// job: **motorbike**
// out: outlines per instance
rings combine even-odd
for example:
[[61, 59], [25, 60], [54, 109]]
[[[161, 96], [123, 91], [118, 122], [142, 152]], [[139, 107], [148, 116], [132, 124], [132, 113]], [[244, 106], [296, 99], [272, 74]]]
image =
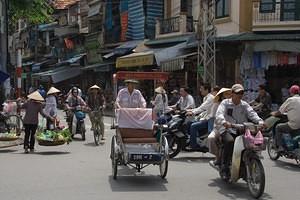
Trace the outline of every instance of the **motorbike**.
[[163, 128], [163, 131], [168, 141], [169, 147], [169, 158], [173, 158], [178, 155], [181, 151], [187, 151], [191, 152], [191, 151], [207, 153], [208, 152], [208, 148], [206, 145], [207, 141], [208, 133], [197, 138], [197, 141], [198, 145], [202, 148], [200, 148], [196, 150], [188, 150], [187, 148], [190, 144], [190, 137], [187, 131], [186, 118], [186, 111], [180, 111], [178, 114], [170, 116], [172, 115], [169, 112], [165, 117], [167, 120], [167, 126]]
[[[246, 181], [250, 194], [255, 198], [259, 198], [263, 194], [265, 186], [265, 175], [264, 168], [261, 161], [261, 151], [265, 150], [265, 141], [263, 135], [261, 134], [259, 125], [255, 125], [252, 123], [246, 123], [242, 124], [235, 124], [231, 126], [235, 129], [238, 136], [236, 138], [234, 142], [233, 154], [230, 166], [230, 172], [229, 176], [224, 176], [219, 166], [212, 164], [212, 162], [209, 163], [212, 167], [218, 171], [222, 180], [229, 183], [235, 183], [241, 178]], [[221, 153], [221, 158], [223, 155], [223, 146], [221, 143], [220, 149]]]
[[82, 106], [76, 106], [70, 111], [73, 112], [73, 115], [67, 114], [67, 119], [69, 127], [72, 137], [73, 139], [76, 134], [80, 134], [82, 138], [83, 142], [85, 139], [85, 131], [86, 133], [84, 118], [85, 120], [86, 115], [84, 111], [84, 107]]
[[[283, 150], [279, 152], [277, 146], [276, 148], [275, 137], [275, 130], [271, 131], [271, 135], [268, 140], [267, 147], [268, 154], [271, 160], [275, 161], [281, 157], [284, 157], [290, 159], [294, 159], [299, 165], [300, 161], [300, 132], [299, 130], [292, 133], [287, 134], [283, 134], [282, 139], [282, 144]], [[281, 117], [282, 118], [277, 118], [278, 121], [274, 126], [279, 123], [288, 121], [286, 119]]]

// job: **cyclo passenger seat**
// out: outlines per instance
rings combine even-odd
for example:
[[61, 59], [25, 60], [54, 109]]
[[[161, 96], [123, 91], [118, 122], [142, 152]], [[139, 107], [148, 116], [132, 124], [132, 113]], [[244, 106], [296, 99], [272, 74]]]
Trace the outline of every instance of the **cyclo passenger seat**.
[[132, 108], [123, 108], [117, 110], [117, 116], [118, 126], [117, 133], [121, 136], [123, 143], [157, 143], [157, 141], [154, 135], [154, 122], [152, 119], [152, 109]]

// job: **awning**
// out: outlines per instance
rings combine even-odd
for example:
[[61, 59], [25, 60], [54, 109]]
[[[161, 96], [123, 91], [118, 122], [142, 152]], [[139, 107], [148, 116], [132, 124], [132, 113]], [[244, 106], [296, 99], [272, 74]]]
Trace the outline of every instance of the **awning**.
[[193, 34], [189, 34], [187, 35], [176, 36], [170, 37], [162, 38], [151, 40], [145, 42], [145, 45], [149, 46], [162, 45], [172, 45], [184, 42], [186, 42], [190, 40], [192, 40], [190, 39], [196, 36]]
[[89, 70], [93, 70], [95, 72], [108, 72], [112, 70], [112, 65], [115, 63], [111, 62], [108, 62], [110, 63], [98, 63], [91, 65], [81, 68], [81, 70], [85, 70], [83, 71]]
[[76, 34], [80, 33], [79, 32], [79, 28], [77, 27], [66, 26], [57, 28], [54, 29], [55, 35], [56, 36], [62, 37], [64, 36]]
[[160, 66], [161, 64], [161, 62], [175, 58], [175, 57], [183, 55], [183, 49], [186, 45], [186, 42], [185, 42], [178, 44], [174, 46], [166, 48], [164, 48], [161, 50], [155, 52], [155, 57], [157, 65]]
[[148, 52], [134, 53], [121, 57], [118, 58], [116, 62], [116, 68], [134, 67], [141, 66], [149, 66], [154, 64], [154, 55], [153, 51], [150, 51]]
[[58, 22], [53, 22], [51, 23], [38, 25], [38, 30], [44, 32], [42, 31], [47, 31], [54, 30], [54, 29], [58, 24]]
[[88, 17], [92, 17], [99, 14], [101, 8], [101, 4], [102, 3], [98, 2], [96, 3], [95, 3], [89, 6]]
[[291, 52], [295, 52], [300, 53], [300, 40], [299, 42], [293, 41], [283, 41], [279, 40], [281, 41], [261, 41], [253, 42], [253, 51], [259, 52], [260, 51], [274, 51]]
[[52, 80], [52, 83], [57, 83], [68, 79], [73, 78], [80, 75], [81, 73], [81, 72], [80, 68], [76, 67], [68, 67], [64, 66], [66, 67], [61, 67], [53, 69], [43, 72], [32, 74], [33, 78], [37, 78], [41, 80], [48, 81]]
[[114, 49], [113, 50], [112, 52], [103, 56], [103, 57], [107, 59], [108, 58], [112, 57], [113, 56], [121, 56], [126, 54], [130, 52], [134, 49], [141, 43], [144, 41], [142, 40], [134, 40], [126, 42], [125, 43], [119, 46]]
[[169, 60], [162, 61], [160, 67], [161, 67], [161, 71], [166, 72], [170, 72], [174, 71], [183, 70], [184, 68], [184, 64], [185, 58], [190, 56], [197, 55], [197, 52], [193, 52], [195, 53], [192, 53], [180, 56], [177, 57]]

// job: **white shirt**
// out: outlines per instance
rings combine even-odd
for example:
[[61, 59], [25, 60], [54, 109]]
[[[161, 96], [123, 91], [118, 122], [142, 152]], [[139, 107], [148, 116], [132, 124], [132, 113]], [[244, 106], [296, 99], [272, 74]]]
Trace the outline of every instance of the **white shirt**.
[[146, 102], [140, 91], [136, 89], [135, 88], [131, 94], [130, 94], [128, 90], [128, 88], [122, 88], [118, 93], [118, 95], [116, 99], [116, 103], [117, 107], [122, 108], [146, 108]]
[[283, 114], [283, 113], [287, 113], [288, 121], [288, 125], [293, 129], [300, 129], [300, 96], [298, 95], [294, 95], [294, 96], [289, 98], [283, 103], [279, 109], [279, 112]]
[[205, 119], [209, 119], [210, 118], [206, 118], [210, 116], [212, 117], [212, 111], [213, 112], [212, 108], [213, 108], [212, 106], [214, 102], [214, 96], [210, 93], [206, 95], [203, 99], [203, 103], [198, 107], [192, 110], [193, 114], [197, 115], [198, 114], [202, 113], [206, 111], [206, 115]]
[[188, 95], [184, 97], [180, 97], [180, 98], [176, 105], [179, 105], [180, 106], [180, 110], [192, 109], [195, 108], [195, 103], [194, 98], [190, 95], [188, 93]]

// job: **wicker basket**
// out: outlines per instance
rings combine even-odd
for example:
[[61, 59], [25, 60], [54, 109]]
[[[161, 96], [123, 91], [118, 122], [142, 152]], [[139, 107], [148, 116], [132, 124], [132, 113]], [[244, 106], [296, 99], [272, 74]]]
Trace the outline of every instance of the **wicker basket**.
[[0, 141], [14, 141], [20, 139], [20, 137], [0, 137]]
[[66, 141], [63, 140], [55, 141], [39, 140], [38, 139], [38, 144], [41, 146], [56, 146], [65, 144]]

